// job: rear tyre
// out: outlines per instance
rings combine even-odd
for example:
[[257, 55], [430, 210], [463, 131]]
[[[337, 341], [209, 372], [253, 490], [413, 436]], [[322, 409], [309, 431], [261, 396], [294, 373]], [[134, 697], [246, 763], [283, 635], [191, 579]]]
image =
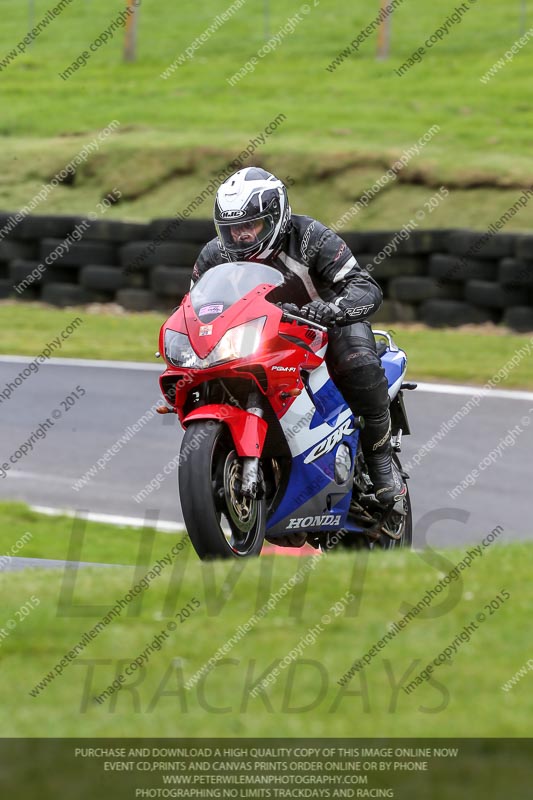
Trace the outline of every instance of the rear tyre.
[[225, 558], [240, 558], [259, 555], [263, 544], [266, 526], [266, 504], [264, 498], [250, 499], [240, 495], [241, 460], [237, 455], [228, 429], [223, 423], [210, 421], [199, 421], [189, 424], [183, 439], [180, 454], [181, 464], [178, 474], [179, 493], [185, 526], [198, 556], [202, 559]]
[[[382, 527], [383, 531], [388, 530], [390, 533], [381, 532], [377, 538], [369, 535], [361, 535], [356, 538], [356, 545], [358, 549], [373, 549], [389, 550], [401, 548], [411, 548], [412, 544], [412, 513], [410, 496], [408, 482], [404, 479], [406, 486], [406, 494], [402, 502], [403, 506], [402, 510], [403, 514], [397, 511], [393, 511], [386, 519]], [[397, 453], [394, 452], [392, 458], [398, 470], [403, 474], [403, 471]]]
[[[341, 532], [326, 536], [321, 544], [326, 551], [331, 549], [340, 550], [389, 550], [401, 548], [412, 548], [412, 511], [408, 485], [406, 481], [407, 492], [402, 501], [402, 513], [394, 510], [388, 515], [385, 511], [380, 533], [378, 518], [374, 523], [369, 519], [368, 527], [372, 529], [372, 533], [367, 534], [363, 532], [359, 533], [348, 531], [339, 536]], [[393, 453], [393, 459], [399, 471], [403, 472], [397, 453]]]
[[409, 488], [407, 485], [407, 491], [403, 503], [403, 511], [406, 512], [402, 515], [394, 511], [384, 527], [400, 538], [396, 538], [386, 533], [382, 532], [377, 539], [373, 537], [364, 535], [357, 538], [358, 549], [378, 549], [389, 550], [401, 548], [411, 548], [412, 544], [412, 514]]

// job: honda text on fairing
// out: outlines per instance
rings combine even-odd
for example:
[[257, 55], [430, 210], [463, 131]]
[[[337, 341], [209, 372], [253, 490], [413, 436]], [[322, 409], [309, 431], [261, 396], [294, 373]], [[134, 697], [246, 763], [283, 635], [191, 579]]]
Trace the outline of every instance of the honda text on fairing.
[[[208, 269], [161, 328], [160, 349], [168, 366], [160, 378], [160, 387], [168, 404], [159, 411], [176, 413], [185, 430], [180, 456], [179, 493], [184, 522], [199, 558], [258, 556], [265, 540], [284, 546], [302, 546], [307, 542], [316, 548], [380, 546], [386, 548], [410, 545], [412, 533], [409, 492], [392, 506], [384, 509], [373, 496], [358, 437], [365, 420], [354, 416], [330, 377], [324, 360], [328, 338], [326, 328], [287, 312], [277, 305], [284, 277], [277, 269], [256, 263], [230, 262]], [[386, 333], [375, 332], [383, 338], [378, 349], [388, 379], [396, 465], [405, 479], [398, 460], [402, 433], [409, 433], [401, 389], [415, 386], [403, 383], [406, 369], [406, 356]]]

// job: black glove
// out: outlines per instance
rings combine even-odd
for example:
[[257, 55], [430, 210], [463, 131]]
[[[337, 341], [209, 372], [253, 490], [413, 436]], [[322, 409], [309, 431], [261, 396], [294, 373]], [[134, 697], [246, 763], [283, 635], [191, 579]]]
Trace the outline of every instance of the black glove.
[[306, 305], [300, 310], [299, 315], [304, 318], [321, 325], [328, 327], [332, 326], [335, 322], [337, 317], [342, 313], [335, 305], [326, 302], [320, 299], [316, 299]]
[[300, 316], [300, 307], [293, 303], [281, 303], [280, 306], [283, 311], [287, 313], [291, 314], [295, 316]]

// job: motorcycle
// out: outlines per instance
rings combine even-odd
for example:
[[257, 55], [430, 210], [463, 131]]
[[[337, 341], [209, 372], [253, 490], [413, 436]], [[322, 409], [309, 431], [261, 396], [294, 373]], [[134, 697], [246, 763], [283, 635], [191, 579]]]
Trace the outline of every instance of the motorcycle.
[[[159, 410], [163, 413], [176, 413], [185, 431], [180, 449], [178, 477], [180, 503], [186, 528], [199, 559], [259, 556], [265, 540], [283, 546], [300, 547], [307, 543], [320, 550], [407, 547], [412, 543], [412, 518], [409, 492], [393, 506], [385, 509], [375, 500], [358, 437], [365, 420], [354, 416], [330, 377], [325, 361], [328, 333], [326, 328], [283, 310], [279, 301], [285, 277], [274, 267], [248, 262], [229, 262], [210, 269], [201, 277], [161, 328], [159, 346], [167, 365], [160, 379], [161, 392], [168, 404]], [[393, 459], [404, 480], [408, 479], [399, 462], [402, 435], [410, 433], [402, 392], [417, 385], [404, 382], [407, 360], [405, 352], [398, 348], [389, 333], [376, 330], [378, 351], [388, 379], [391, 408]]]

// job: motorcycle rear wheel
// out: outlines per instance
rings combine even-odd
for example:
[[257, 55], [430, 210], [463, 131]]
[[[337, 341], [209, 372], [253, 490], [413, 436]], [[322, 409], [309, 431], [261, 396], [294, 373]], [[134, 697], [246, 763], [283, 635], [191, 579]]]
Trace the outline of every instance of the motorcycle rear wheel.
[[[386, 524], [388, 528], [395, 536], [391, 536], [384, 532], [367, 536], [364, 532], [359, 533], [347, 532], [342, 536], [328, 535], [323, 538], [322, 547], [326, 550], [389, 550], [403, 548], [411, 549], [412, 545], [413, 530], [412, 525], [412, 512], [409, 486], [406, 482], [407, 491], [403, 501], [403, 514], [393, 512]], [[402, 472], [402, 467], [398, 455], [394, 453], [393, 458], [399, 471]], [[329, 544], [334, 536], [336, 541], [333, 547]]]
[[376, 538], [362, 534], [355, 539], [357, 549], [381, 549], [388, 550], [402, 548], [406, 548], [410, 549], [412, 545], [412, 514], [411, 503], [408, 484], [407, 487], [407, 492], [403, 502], [405, 515], [394, 513], [388, 525], [399, 538], [394, 538], [383, 532]]
[[188, 426], [182, 441], [180, 457], [182, 457], [178, 475], [179, 494], [185, 525], [192, 543], [200, 559], [253, 557], [260, 554], [266, 530], [266, 504], [264, 498], [248, 499], [239, 494], [241, 462], [235, 451], [232, 439], [227, 427], [220, 422], [202, 420], [192, 423]]

